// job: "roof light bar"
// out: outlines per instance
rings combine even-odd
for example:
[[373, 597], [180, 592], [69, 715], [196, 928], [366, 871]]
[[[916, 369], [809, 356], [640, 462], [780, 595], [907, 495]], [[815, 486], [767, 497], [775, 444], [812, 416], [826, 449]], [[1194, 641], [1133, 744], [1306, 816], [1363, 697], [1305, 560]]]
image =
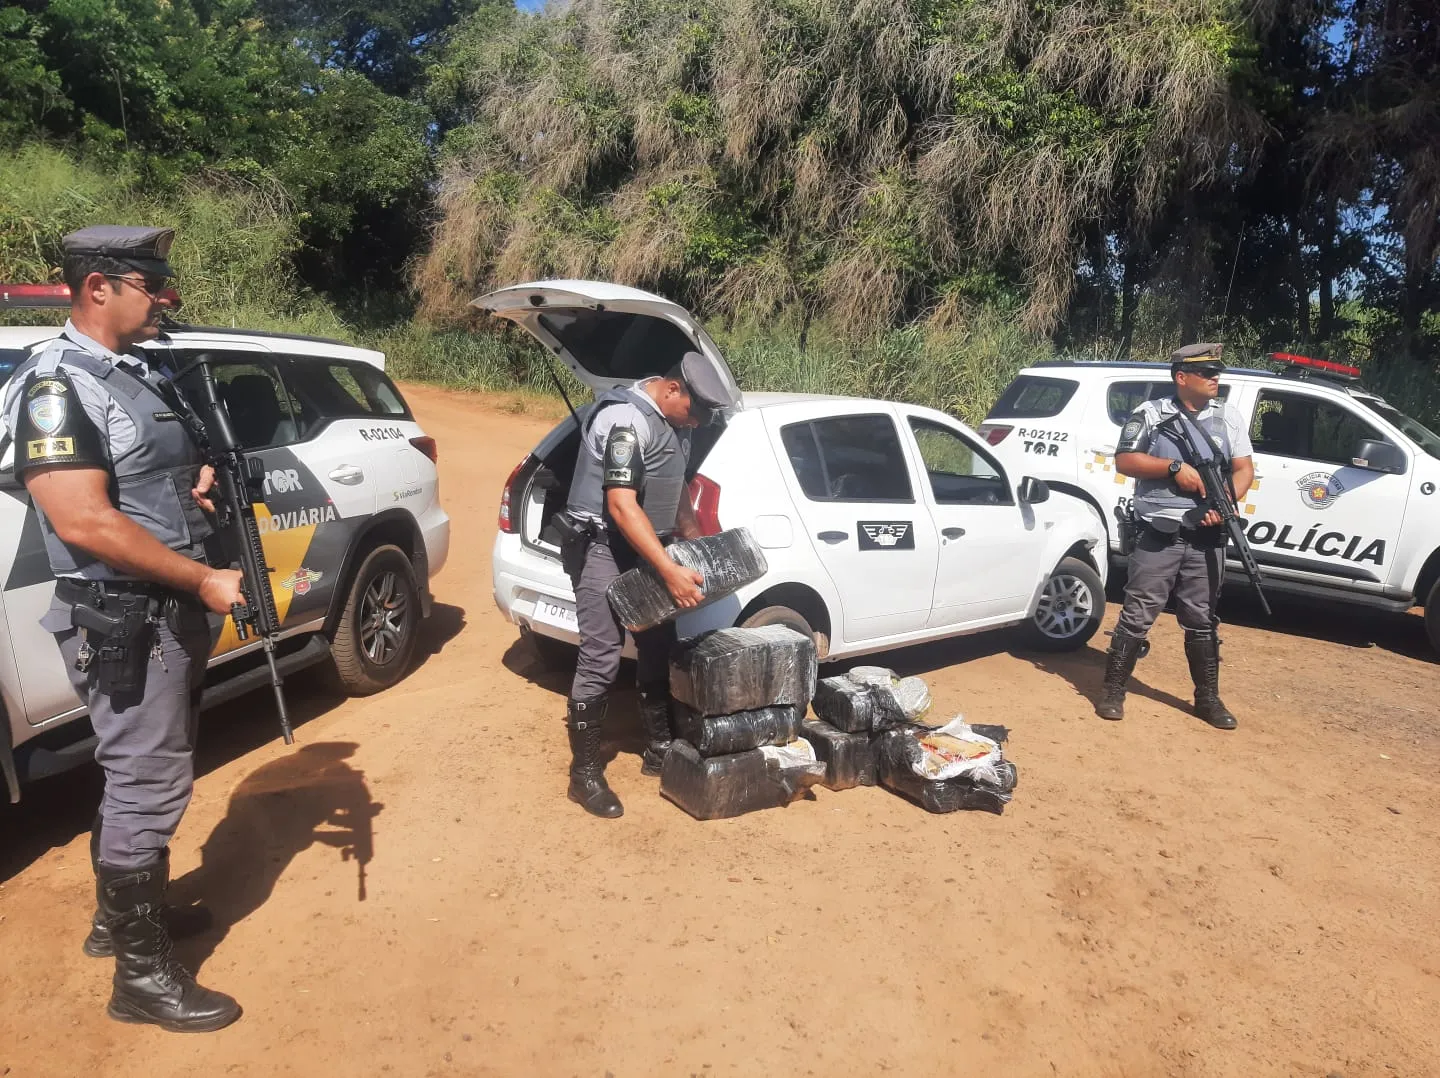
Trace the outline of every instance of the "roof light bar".
[[63, 284], [18, 284], [0, 283], [0, 309], [45, 308], [68, 308], [71, 304], [71, 295], [69, 287]]
[[1270, 354], [1270, 358], [1278, 362], [1292, 366], [1311, 369], [1325, 373], [1353, 379], [1361, 378], [1362, 372], [1360, 368], [1315, 358], [1294, 354], [1277, 352]]

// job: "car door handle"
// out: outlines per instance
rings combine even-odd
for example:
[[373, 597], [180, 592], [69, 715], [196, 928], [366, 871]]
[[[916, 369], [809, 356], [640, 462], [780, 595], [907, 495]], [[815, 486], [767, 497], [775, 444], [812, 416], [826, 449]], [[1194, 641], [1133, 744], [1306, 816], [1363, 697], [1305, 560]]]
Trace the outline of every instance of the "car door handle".
[[329, 478], [344, 485], [356, 485], [362, 483], [365, 477], [362, 469], [351, 465], [344, 465], [333, 470], [329, 474]]
[[965, 534], [965, 529], [960, 527], [949, 527], [942, 530], [941, 535], [947, 539], [957, 539], [961, 537]]
[[832, 544], [842, 542], [848, 539], [848, 533], [843, 531], [838, 531], [830, 530], [817, 533], [817, 538], [827, 543]]

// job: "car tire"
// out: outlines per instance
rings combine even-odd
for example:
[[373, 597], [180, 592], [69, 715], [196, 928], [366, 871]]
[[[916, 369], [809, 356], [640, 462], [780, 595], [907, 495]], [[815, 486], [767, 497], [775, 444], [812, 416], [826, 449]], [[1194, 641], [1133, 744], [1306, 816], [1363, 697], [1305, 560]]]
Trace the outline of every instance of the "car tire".
[[815, 631], [804, 616], [792, 608], [784, 605], [770, 605], [756, 611], [739, 624], [739, 628], [757, 628], [770, 625], [784, 625], [813, 640], [815, 636]]
[[577, 660], [578, 650], [575, 644], [531, 631], [525, 634], [534, 652], [543, 666], [547, 669], [557, 671], [574, 670]]
[[376, 693], [397, 683], [408, 672], [416, 647], [421, 617], [419, 592], [410, 558], [396, 545], [382, 545], [366, 553], [352, 579], [345, 604], [332, 641], [332, 656], [335, 676], [341, 688], [350, 695], [362, 696]]
[[1035, 609], [1024, 625], [1023, 630], [1027, 645], [1032, 649], [1046, 651], [1064, 651], [1075, 650], [1085, 645], [1099, 630], [1106, 606], [1104, 587], [1098, 573], [1086, 562], [1074, 557], [1065, 557], [1057, 566], [1045, 583]]
[[1425, 601], [1424, 614], [1424, 624], [1432, 649], [1440, 654], [1440, 579], [1437, 579]]

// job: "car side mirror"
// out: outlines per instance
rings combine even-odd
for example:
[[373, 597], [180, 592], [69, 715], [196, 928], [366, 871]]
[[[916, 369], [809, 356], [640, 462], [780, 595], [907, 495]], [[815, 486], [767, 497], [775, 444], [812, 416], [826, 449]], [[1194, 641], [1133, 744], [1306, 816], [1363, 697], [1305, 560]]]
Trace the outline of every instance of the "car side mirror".
[[1018, 497], [1021, 502], [1027, 504], [1038, 504], [1047, 501], [1050, 496], [1050, 488], [1046, 482], [1030, 476], [1022, 477], [1018, 490]]
[[1369, 439], [1360, 439], [1356, 444], [1351, 463], [1355, 467], [1387, 474], [1404, 474], [1406, 470], [1406, 459], [1402, 450], [1393, 443]]

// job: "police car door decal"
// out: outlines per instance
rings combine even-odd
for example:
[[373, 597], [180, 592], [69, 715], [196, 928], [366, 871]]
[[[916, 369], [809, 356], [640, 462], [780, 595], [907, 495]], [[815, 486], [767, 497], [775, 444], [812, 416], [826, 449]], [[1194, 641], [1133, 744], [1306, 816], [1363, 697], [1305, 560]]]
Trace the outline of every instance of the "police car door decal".
[[858, 546], [860, 550], [914, 550], [916, 547], [913, 521], [857, 521]]

